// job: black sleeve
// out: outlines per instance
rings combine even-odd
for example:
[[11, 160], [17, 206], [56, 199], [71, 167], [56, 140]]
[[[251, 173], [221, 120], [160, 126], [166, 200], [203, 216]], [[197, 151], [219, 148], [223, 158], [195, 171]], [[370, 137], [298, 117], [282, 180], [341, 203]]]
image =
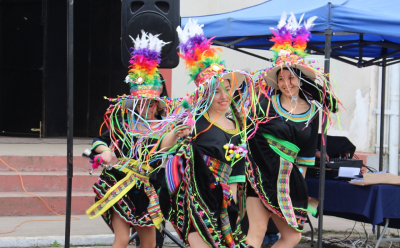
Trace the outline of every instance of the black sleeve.
[[109, 130], [107, 130], [100, 135], [94, 138], [92, 144], [91, 151], [95, 154], [94, 149], [100, 145], [103, 145], [109, 147], [111, 143], [110, 133]]
[[318, 140], [319, 118], [319, 114], [317, 113], [314, 118], [314, 120], [308, 125], [311, 125], [311, 134], [307, 143], [306, 143], [301, 147], [297, 157], [297, 161], [298, 165], [305, 166], [314, 166], [315, 164], [315, 155], [317, 147]]

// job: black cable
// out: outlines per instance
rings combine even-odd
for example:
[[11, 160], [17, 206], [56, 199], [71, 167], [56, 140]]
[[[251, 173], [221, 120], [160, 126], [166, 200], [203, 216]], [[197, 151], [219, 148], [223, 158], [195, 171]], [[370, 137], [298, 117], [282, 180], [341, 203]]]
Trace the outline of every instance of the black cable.
[[[355, 222], [353, 226], [354, 227], [350, 229], [352, 230], [351, 231], [347, 237], [341, 240], [337, 241], [332, 241], [332, 239], [325, 239], [323, 240], [330, 243], [328, 244], [333, 244], [342, 243], [346, 241], [350, 241], [351, 242], [348, 238], [354, 233], [352, 232], [357, 232], [359, 235], [361, 240], [361, 235], [355, 230], [355, 226], [357, 222]], [[345, 230], [345, 236], [348, 229], [349, 230], [350, 228]]]

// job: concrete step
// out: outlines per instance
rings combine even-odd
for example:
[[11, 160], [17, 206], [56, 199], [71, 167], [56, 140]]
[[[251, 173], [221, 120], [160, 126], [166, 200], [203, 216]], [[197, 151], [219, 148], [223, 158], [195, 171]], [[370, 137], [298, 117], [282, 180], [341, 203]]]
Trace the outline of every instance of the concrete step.
[[[0, 216], [16, 216], [39, 215], [54, 215], [38, 197], [22, 192], [0, 192]], [[31, 192], [42, 198], [54, 212], [61, 214], [65, 214], [66, 210], [66, 191], [59, 191], [57, 192]], [[79, 215], [85, 214], [85, 212], [94, 202], [94, 192], [72, 192], [71, 211], [72, 214]]]
[[[0, 156], [1, 159], [7, 164], [15, 169], [20, 172], [27, 171], [27, 172], [42, 171], [67, 171], [67, 160], [66, 156]], [[91, 164], [87, 158], [80, 156], [73, 156], [73, 171], [83, 171], [88, 172], [91, 168]], [[0, 160], [0, 171], [14, 171], [7, 166]], [[112, 162], [114, 164], [117, 162], [117, 158], [114, 155]]]
[[[6, 163], [10, 166], [19, 171], [55, 171], [67, 171], [67, 156], [1, 156], [0, 158]], [[78, 156], [73, 156], [73, 165], [74, 171], [87, 171], [92, 167], [88, 159], [84, 157]], [[0, 161], [0, 171], [12, 171], [10, 168]]]
[[[24, 172], [20, 172], [25, 189], [30, 192], [45, 192], [62, 191], [66, 191], [67, 185], [67, 180], [66, 171], [55, 171], [28, 172], [22, 171]], [[101, 172], [101, 169], [98, 169], [93, 172], [93, 175], [89, 175], [89, 172], [79, 171], [74, 171], [72, 183], [72, 191], [81, 191], [91, 192], [93, 184], [97, 179]], [[22, 192], [24, 191], [22, 187], [21, 180], [19, 176], [16, 172], [12, 171], [0, 171], [0, 192]]]

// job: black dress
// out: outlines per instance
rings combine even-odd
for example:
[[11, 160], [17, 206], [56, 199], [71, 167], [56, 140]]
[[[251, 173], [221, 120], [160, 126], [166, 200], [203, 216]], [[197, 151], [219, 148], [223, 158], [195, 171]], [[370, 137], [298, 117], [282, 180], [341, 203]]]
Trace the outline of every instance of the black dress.
[[[230, 194], [229, 184], [234, 183], [244, 184], [245, 180], [245, 157], [230, 159], [225, 157], [230, 154], [223, 146], [230, 144], [237, 146], [241, 143], [241, 137], [238, 128], [234, 130], [226, 130], [216, 124], [212, 125], [206, 113], [196, 121], [195, 130], [192, 136], [195, 140], [186, 139], [179, 149], [172, 162], [166, 166], [166, 182], [160, 193], [160, 203], [164, 214], [171, 222], [182, 239], [188, 244], [188, 235], [192, 232], [198, 232], [205, 242], [211, 247], [246, 247], [244, 236], [240, 230], [240, 225], [235, 224], [239, 215], [244, 213], [244, 204], [245, 196], [241, 186], [238, 190], [238, 205], [234, 203]], [[180, 178], [179, 182], [173, 183], [176, 177]], [[174, 165], [176, 170], [170, 170]]]
[[249, 140], [249, 147], [252, 163], [248, 164], [246, 172], [250, 186], [247, 195], [252, 196], [259, 197], [268, 210], [284, 219], [289, 225], [298, 231], [302, 231], [304, 223], [307, 217], [308, 197], [307, 189], [305, 181], [298, 166], [314, 166], [317, 143], [318, 129], [319, 121], [316, 106], [313, 104], [307, 112], [300, 114], [291, 114], [282, 107], [279, 99], [280, 95], [274, 95], [269, 98], [264, 98], [260, 103], [260, 107], [258, 111], [258, 116], [263, 115], [268, 115], [268, 121], [259, 125], [254, 137]]
[[[156, 171], [152, 170], [159, 165], [161, 161], [156, 161], [150, 164], [149, 171], [140, 169], [134, 161], [142, 159], [140, 155], [136, 154], [129, 158], [121, 158], [121, 153], [116, 151], [115, 154], [119, 160], [118, 164], [128, 163], [124, 169], [120, 170], [122, 166], [117, 167], [110, 170], [104, 169], [98, 179], [94, 184], [93, 189], [96, 195], [96, 204], [86, 211], [90, 218], [95, 218], [101, 210], [101, 216], [113, 231], [111, 216], [113, 210], [120, 218], [133, 227], [137, 226], [142, 227], [158, 226], [161, 222], [163, 218], [159, 205], [158, 196], [156, 192], [161, 186], [161, 181], [157, 179], [161, 176], [155, 173], [160, 173], [164, 174], [164, 170]], [[95, 138], [93, 142], [92, 151], [99, 145], [106, 145], [108, 148], [111, 142], [110, 133], [108, 130], [101, 135]], [[130, 148], [119, 142], [118, 145], [125, 157], [129, 152]], [[159, 140], [156, 138], [146, 140], [144, 145], [149, 145], [154, 144]], [[112, 199], [113, 194], [108, 193], [113, 190], [118, 200]], [[119, 188], [114, 187], [122, 181], [120, 180], [125, 180], [125, 182], [119, 185]], [[99, 204], [100, 200], [105, 200], [104, 203]], [[129, 187], [132, 187], [127, 191], [125, 190]], [[136, 138], [133, 139], [135, 144]]]

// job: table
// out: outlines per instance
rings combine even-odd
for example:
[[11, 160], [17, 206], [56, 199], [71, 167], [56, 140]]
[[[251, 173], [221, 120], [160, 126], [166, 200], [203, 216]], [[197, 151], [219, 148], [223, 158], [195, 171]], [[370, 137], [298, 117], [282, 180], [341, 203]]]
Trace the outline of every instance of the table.
[[[375, 225], [383, 225], [385, 226], [378, 240], [377, 247], [381, 241], [400, 241], [400, 238], [392, 239], [383, 238], [387, 227], [396, 228], [400, 229], [400, 186], [396, 185], [389, 185], [383, 184], [367, 186], [358, 186], [350, 184], [346, 181], [326, 180], [325, 184], [324, 215], [334, 216], [356, 221], [368, 223]], [[306, 178], [309, 196], [318, 199], [319, 187], [319, 179], [311, 178]]]

